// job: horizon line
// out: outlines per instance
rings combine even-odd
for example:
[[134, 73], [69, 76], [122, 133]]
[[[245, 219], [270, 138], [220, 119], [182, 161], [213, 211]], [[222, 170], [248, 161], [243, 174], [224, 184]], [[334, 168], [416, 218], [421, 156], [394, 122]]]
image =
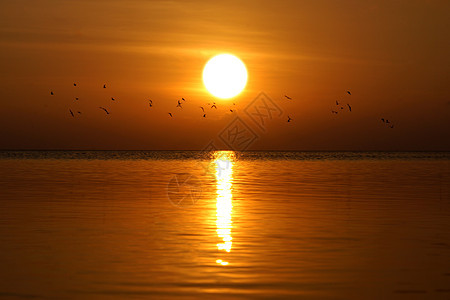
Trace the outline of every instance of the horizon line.
[[153, 151], [157, 152], [180, 151], [193, 151], [202, 152], [223, 151], [246, 152], [450, 152], [450, 148], [449, 150], [278, 150], [274, 149], [270, 150], [242, 150], [222, 149], [210, 150], [188, 149], [0, 149], [0, 151], [63, 151]]

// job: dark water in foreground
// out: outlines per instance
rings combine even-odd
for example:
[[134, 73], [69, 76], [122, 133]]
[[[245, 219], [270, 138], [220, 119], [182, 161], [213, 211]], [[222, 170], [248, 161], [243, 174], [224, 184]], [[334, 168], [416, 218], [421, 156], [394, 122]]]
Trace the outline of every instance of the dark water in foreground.
[[212, 298], [373, 299], [450, 299], [450, 153], [317, 153], [281, 152], [215, 153], [210, 156], [192, 152], [95, 151], [53, 152], [32, 151], [28, 152], [0, 152], [0, 298], [106, 299], [165, 298]]

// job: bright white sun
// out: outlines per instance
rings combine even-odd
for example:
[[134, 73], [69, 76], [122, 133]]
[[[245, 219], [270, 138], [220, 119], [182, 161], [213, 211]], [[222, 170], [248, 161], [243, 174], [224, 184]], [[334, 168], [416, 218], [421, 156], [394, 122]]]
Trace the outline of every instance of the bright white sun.
[[247, 74], [247, 70], [243, 62], [235, 56], [230, 54], [220, 54], [210, 59], [206, 64], [203, 71], [203, 81], [206, 88], [213, 96], [224, 99], [232, 98], [240, 93], [246, 86], [248, 76]]

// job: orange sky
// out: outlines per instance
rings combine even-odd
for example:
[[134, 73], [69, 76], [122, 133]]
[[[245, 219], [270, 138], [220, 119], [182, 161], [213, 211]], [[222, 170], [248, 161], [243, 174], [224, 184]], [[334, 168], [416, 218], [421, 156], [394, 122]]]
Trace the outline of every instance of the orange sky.
[[[444, 1], [282, 1], [216, 1], [95, 1], [19, 0], [0, 2], [0, 149], [202, 149], [236, 117], [228, 108], [235, 101], [237, 113], [253, 128], [257, 128], [245, 117], [244, 108], [263, 90], [283, 111], [282, 116], [269, 122], [265, 132], [255, 130], [259, 138], [248, 149], [301, 150], [450, 150], [450, 17], [450, 1]], [[214, 99], [203, 87], [201, 75], [204, 64], [212, 55], [224, 52], [231, 53], [243, 59], [249, 73], [249, 80], [244, 93], [229, 101]], [[336, 100], [352, 104], [353, 111], [333, 115]], [[203, 120], [200, 106], [213, 101], [217, 103], [218, 111], [207, 108], [207, 118]], [[396, 127], [390, 130], [380, 120], [381, 116], [392, 120]], [[182, 110], [175, 107], [181, 96], [188, 100]], [[73, 119], [68, 112], [69, 108], [83, 113]], [[98, 106], [107, 107], [112, 113], [107, 117]], [[149, 109], [147, 99], [152, 99], [155, 105]], [[289, 102], [283, 95], [288, 95], [295, 100]], [[167, 115], [169, 111], [176, 116], [172, 119]], [[351, 90], [352, 96], [345, 95], [346, 90]], [[294, 119], [286, 123], [287, 115]]]

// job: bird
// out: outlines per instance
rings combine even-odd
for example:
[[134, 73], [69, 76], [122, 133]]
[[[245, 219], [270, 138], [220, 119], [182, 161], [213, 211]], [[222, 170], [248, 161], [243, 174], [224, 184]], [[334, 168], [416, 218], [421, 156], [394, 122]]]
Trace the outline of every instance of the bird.
[[351, 95], [351, 92], [347, 90], [347, 94]]
[[106, 84], [105, 85], [104, 83], [103, 88], [106, 88]]
[[98, 107], [101, 109], [105, 111], [107, 115], [108, 114], [109, 115], [110, 114], [107, 109], [106, 109], [102, 107]]
[[390, 124], [388, 123], [390, 123], [389, 120], [386, 119], [386, 123]]
[[69, 111], [72, 116], [73, 118], [74, 116], [74, 115], [71, 109], [69, 109]]
[[111, 99], [112, 101], [116, 101], [115, 100], [112, 96]]
[[77, 86], [77, 84], [75, 83], [72, 85]]
[[348, 104], [346, 105], [348, 106], [350, 113], [352, 110], [352, 109], [350, 105]]
[[385, 119], [383, 118], [381, 118], [382, 122], [385, 122]]
[[184, 101], [187, 101], [183, 98], [180, 98]]
[[51, 95], [54, 95], [53, 91], [51, 91]]
[[168, 115], [169, 113], [170, 117], [173, 117], [171, 113], [169, 111]]
[[394, 128], [394, 125], [392, 125], [388, 127], [392, 128], [390, 129]]
[[340, 109], [343, 109], [343, 107], [340, 107]]
[[213, 108], [213, 106], [216, 110], [217, 108], [215, 104], [214, 104], [210, 107]]
[[206, 118], [206, 114], [203, 114], [203, 118]]
[[78, 98], [77, 96], [75, 99], [76, 101], [80, 99]]
[[336, 105], [339, 105], [339, 103], [336, 99]]
[[149, 106], [152, 107], [152, 103], [153, 103], [151, 99], [149, 99]]
[[290, 122], [292, 120], [289, 115], [288, 118], [287, 122]]
[[236, 105], [234, 102], [233, 105]]
[[178, 103], [176, 107], [178, 107], [182, 108], [181, 102], [178, 100]]
[[287, 100], [292, 100], [292, 98], [286, 95], [285, 94], [285, 98], [289, 99]]
[[231, 108], [230, 111], [231, 112], [233, 113], [234, 112]]
[[201, 105], [200, 109], [201, 108], [204, 113], [204, 109]]
[[82, 114], [80, 113], [82, 112], [78, 111], [77, 110], [78, 114]]

